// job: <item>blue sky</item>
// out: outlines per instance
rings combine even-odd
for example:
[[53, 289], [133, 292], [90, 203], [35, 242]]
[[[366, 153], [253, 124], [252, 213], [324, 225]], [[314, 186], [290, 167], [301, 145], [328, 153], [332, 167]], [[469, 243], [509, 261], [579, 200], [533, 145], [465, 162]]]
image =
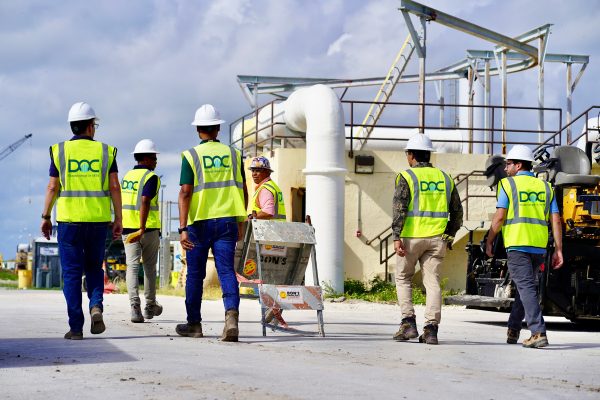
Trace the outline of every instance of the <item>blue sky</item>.
[[[314, 77], [358, 78], [384, 75], [407, 33], [397, 0], [370, 1], [314, 0], [200, 0], [62, 1], [24, 1], [0, 2], [0, 149], [32, 132], [34, 138], [0, 163], [4, 174], [0, 202], [0, 252], [12, 259], [17, 244], [38, 235], [43, 198], [48, 176], [48, 146], [71, 137], [66, 119], [69, 106], [79, 100], [90, 102], [102, 120], [96, 138], [119, 148], [118, 161], [121, 175], [134, 164], [130, 152], [141, 138], [153, 138], [161, 152], [157, 171], [167, 185], [164, 199], [177, 200], [180, 152], [196, 142], [195, 132], [190, 125], [195, 109], [203, 103], [212, 103], [221, 110], [223, 118], [230, 121], [251, 110], [236, 83], [236, 74]], [[548, 52], [591, 55], [591, 62], [575, 92], [574, 114], [598, 102], [599, 44], [600, 1], [461, 1], [423, 1], [430, 6], [513, 37], [545, 23], [554, 23], [548, 46]], [[463, 58], [467, 48], [491, 49], [487, 43], [430, 22], [428, 26], [428, 70], [433, 70]], [[536, 72], [530, 71], [509, 78], [509, 98], [512, 105], [536, 106]], [[546, 70], [546, 106], [565, 108], [565, 74], [563, 65], [547, 65]], [[405, 100], [418, 101], [413, 87], [398, 94]], [[498, 83], [491, 89], [497, 105]]]

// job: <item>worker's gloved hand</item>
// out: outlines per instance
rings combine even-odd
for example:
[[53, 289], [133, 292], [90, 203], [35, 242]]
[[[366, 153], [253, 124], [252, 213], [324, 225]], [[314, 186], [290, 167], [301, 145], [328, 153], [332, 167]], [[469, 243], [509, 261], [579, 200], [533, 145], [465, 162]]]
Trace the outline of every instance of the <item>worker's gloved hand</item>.
[[447, 234], [443, 234], [441, 237], [444, 242], [446, 242], [446, 245], [449, 250], [452, 250], [452, 245], [455, 237]]
[[138, 242], [141, 238], [141, 237], [144, 233], [144, 230], [140, 229], [127, 235], [125, 242], [126, 244]]

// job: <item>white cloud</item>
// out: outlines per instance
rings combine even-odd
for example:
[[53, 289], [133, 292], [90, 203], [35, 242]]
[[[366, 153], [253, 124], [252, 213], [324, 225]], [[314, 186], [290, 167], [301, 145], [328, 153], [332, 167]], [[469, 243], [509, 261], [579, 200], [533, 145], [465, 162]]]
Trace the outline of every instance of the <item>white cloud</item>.
[[[216, 104], [226, 120], [231, 121], [250, 110], [234, 79], [237, 74], [315, 77], [336, 77], [359, 78], [385, 75], [407, 33], [397, 0], [368, 1], [238, 0], [132, 0], [127, 2], [110, 0], [100, 2], [25, 0], [0, 2], [0, 46], [4, 54], [0, 61], [0, 149], [29, 132], [34, 133], [31, 150], [25, 145], [1, 163], [5, 177], [2, 185], [12, 190], [0, 192], [0, 220], [17, 222], [3, 223], [0, 232], [4, 238], [0, 251], [13, 252], [15, 237], [24, 227], [34, 233], [38, 230], [41, 201], [48, 178], [48, 145], [71, 137], [65, 116], [72, 102], [82, 100], [90, 102], [103, 119], [97, 138], [119, 148], [118, 164], [122, 175], [133, 163], [129, 153], [137, 141], [145, 137], [154, 139], [161, 151], [157, 170], [167, 187], [164, 199], [177, 200], [180, 152], [197, 142], [197, 136], [190, 122], [197, 107], [206, 102]], [[508, 35], [515, 35], [545, 23], [555, 23], [548, 51], [559, 53], [591, 54], [592, 60], [574, 95], [575, 114], [596, 101], [598, 88], [594, 80], [600, 73], [595, 61], [600, 55], [598, 43], [600, 9], [592, 7], [584, 0], [560, 1], [474, 1], [430, 0], [425, 3], [448, 13]], [[487, 43], [429, 22], [427, 70], [432, 70], [463, 58], [465, 48], [490, 48]], [[564, 65], [546, 66], [546, 97], [548, 105], [564, 107]], [[536, 100], [535, 71], [527, 75], [509, 77], [510, 99], [529, 105]], [[415, 102], [416, 85], [410, 85], [398, 90], [398, 95]], [[374, 92], [370, 88], [352, 92], [372, 98]], [[493, 97], [498, 104], [498, 83], [493, 82]], [[23, 204], [23, 197], [32, 199], [32, 204]], [[227, 126], [221, 137], [228, 139]], [[414, 59], [409, 70], [416, 71]]]
[[353, 36], [347, 33], [344, 33], [330, 45], [327, 51], [327, 56], [331, 56], [338, 53], [342, 52], [343, 47], [345, 43], [349, 41], [352, 37]]

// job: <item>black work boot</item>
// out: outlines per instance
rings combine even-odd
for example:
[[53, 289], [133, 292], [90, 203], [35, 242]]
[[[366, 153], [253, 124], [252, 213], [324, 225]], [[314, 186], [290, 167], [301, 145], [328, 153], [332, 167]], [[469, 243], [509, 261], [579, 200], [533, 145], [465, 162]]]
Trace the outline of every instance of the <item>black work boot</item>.
[[90, 330], [92, 334], [100, 334], [104, 332], [106, 328], [103, 319], [103, 314], [102, 310], [99, 306], [95, 306], [90, 309], [91, 321], [91, 328]]
[[417, 329], [415, 317], [413, 316], [411, 317], [407, 317], [402, 319], [399, 329], [393, 337], [394, 340], [399, 341], [405, 341], [419, 336]]
[[510, 344], [516, 344], [518, 341], [520, 334], [520, 330], [516, 330], [511, 328], [508, 328], [507, 333], [507, 343]]
[[429, 324], [425, 326], [423, 330], [423, 334], [419, 337], [419, 341], [420, 343], [424, 343], [432, 345], [437, 345], [438, 343], [437, 333], [438, 331], [438, 325], [436, 324]]
[[200, 322], [195, 323], [191, 323], [179, 324], [176, 327], [176, 332], [178, 335], [186, 337], [199, 338], [203, 337], [202, 326]]
[[162, 314], [163, 308], [158, 302], [153, 303], [155, 304], [146, 304], [143, 315], [145, 319], [151, 319], [155, 316], [158, 316]]
[[131, 322], [136, 323], [142, 323], [144, 322], [144, 318], [142, 314], [141, 309], [139, 304], [135, 304], [131, 306]]

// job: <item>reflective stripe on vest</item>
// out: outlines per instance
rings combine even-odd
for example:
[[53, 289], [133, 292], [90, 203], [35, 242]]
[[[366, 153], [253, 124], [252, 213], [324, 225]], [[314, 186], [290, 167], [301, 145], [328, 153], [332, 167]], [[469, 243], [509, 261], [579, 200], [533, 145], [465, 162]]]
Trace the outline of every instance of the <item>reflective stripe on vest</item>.
[[[437, 168], [429, 167], [420, 167], [418, 168], [410, 168], [400, 173], [396, 178], [396, 182], [398, 182], [400, 175], [405, 178], [409, 186], [411, 193], [411, 199], [409, 205], [406, 219], [400, 237], [408, 237], [412, 238], [425, 237], [430, 237], [443, 234], [447, 225], [449, 216], [449, 205], [454, 184], [450, 177], [445, 173]], [[443, 189], [438, 188], [443, 183]]]
[[277, 184], [273, 180], [269, 180], [257, 188], [253, 195], [252, 204], [252, 211], [258, 212], [262, 210], [257, 204], [258, 195], [263, 188], [268, 190], [274, 197], [275, 207], [275, 215], [273, 215], [272, 220], [277, 221], [286, 221], [286, 212], [284, 203], [283, 199], [283, 195], [280, 189]]
[[57, 201], [57, 220], [61, 222], [109, 222], [111, 218], [111, 204], [108, 178], [110, 166], [114, 160], [116, 150], [112, 147], [100, 142], [82, 139], [58, 143], [52, 146], [53, 161], [59, 172], [60, 188]]
[[194, 221], [217, 218], [230, 217], [237, 217], [244, 218], [246, 215], [243, 190], [243, 179], [240, 167], [242, 165], [240, 153], [233, 148], [218, 142], [206, 142], [183, 152], [182, 156], [186, 158], [194, 173], [194, 184], [192, 198], [188, 214], [188, 224], [192, 224]]
[[[233, 186], [243, 189], [243, 182], [238, 182], [234, 179], [236, 178], [225, 181], [215, 182], [204, 182], [203, 174], [197, 174], [198, 183], [194, 185], [193, 192], [198, 192], [205, 189], [222, 188]], [[195, 147], [188, 150], [193, 160], [194, 166], [194, 171], [203, 171], [199, 155]], [[230, 157], [232, 162], [231, 166], [233, 171], [237, 171], [237, 159], [235, 151], [233, 148], [230, 148]]]
[[[123, 227], [130, 229], [140, 229], [140, 212], [142, 203], [143, 189], [148, 180], [156, 175], [153, 171], [146, 169], [133, 169], [126, 174], [123, 179], [122, 190]], [[160, 186], [160, 179], [157, 175], [157, 191], [151, 199], [149, 211], [146, 223], [146, 228], [161, 228], [158, 201], [158, 194]], [[135, 184], [130, 187], [126, 187], [125, 182], [137, 183], [137, 188]]]
[[[505, 222], [502, 229], [505, 247], [526, 246], [546, 248], [548, 239], [548, 223], [550, 208], [554, 194], [548, 182], [528, 175], [520, 175], [512, 177], [508, 177], [501, 180], [500, 184], [510, 200]], [[542, 201], [540, 194], [545, 195]]]

